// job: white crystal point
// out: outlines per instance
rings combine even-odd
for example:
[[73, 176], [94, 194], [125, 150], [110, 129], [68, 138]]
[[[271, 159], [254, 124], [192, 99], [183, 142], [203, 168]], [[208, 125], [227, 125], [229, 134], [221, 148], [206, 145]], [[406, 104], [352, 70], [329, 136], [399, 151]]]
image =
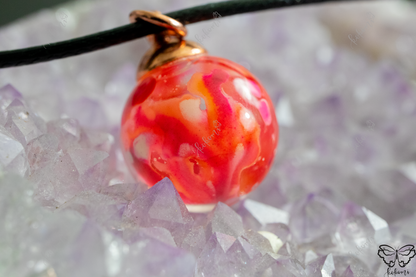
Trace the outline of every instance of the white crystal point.
[[9, 84], [6, 85], [0, 88], [0, 104], [1, 102], [0, 109], [2, 109], [3, 110], [7, 108], [14, 99], [22, 99], [22, 95], [21, 94], [13, 85]]
[[[324, 277], [323, 273], [323, 269], [327, 258], [327, 256], [321, 256], [311, 261], [307, 264], [305, 269], [306, 269], [307, 276], [315, 276]], [[327, 277], [329, 276], [324, 276]]]
[[287, 212], [276, 208], [253, 200], [248, 199], [244, 201], [244, 207], [263, 225], [274, 223], [281, 223], [288, 224], [289, 220], [289, 216]]
[[29, 143], [27, 148], [28, 158], [31, 169], [35, 171], [40, 169], [46, 166], [53, 161], [56, 156], [58, 149], [59, 142], [57, 137], [53, 135], [49, 134], [44, 134], [36, 139]]
[[[242, 237], [246, 240], [258, 250], [263, 255], [268, 254], [272, 256], [274, 256], [275, 252], [273, 252], [273, 249], [269, 240], [257, 232], [250, 229], [245, 231], [243, 236]], [[264, 231], [264, 232], [269, 233], [269, 232]]]
[[410, 180], [414, 182], [416, 185], [416, 162], [412, 162], [404, 164], [399, 167], [400, 172], [404, 175]]
[[391, 234], [389, 228], [389, 227], [386, 221], [371, 211], [364, 207], [362, 208], [367, 217], [375, 232], [374, 237], [375, 241], [379, 244], [385, 243], [385, 242], [390, 240], [391, 238]]
[[[79, 123], [76, 119], [70, 118], [67, 119], [59, 120], [57, 125], [67, 132], [69, 134], [70, 134], [79, 140], [81, 131], [80, 128]], [[61, 125], [61, 126], [58, 125], [62, 124]]]
[[103, 150], [107, 152], [110, 152], [112, 144], [114, 143], [114, 136], [108, 133], [95, 131], [88, 131], [86, 134], [87, 137], [91, 147], [100, 147], [100, 150]]
[[222, 233], [216, 232], [215, 234], [218, 242], [225, 253], [229, 249], [236, 240], [237, 239], [232, 236], [230, 236]]
[[318, 256], [313, 250], [308, 250], [305, 254], [305, 264], [307, 264], [313, 260], [319, 257]]
[[1, 126], [0, 127], [0, 163], [4, 166], [8, 166], [13, 160], [15, 158], [21, 153], [24, 152], [24, 149], [20, 142], [19, 142], [10, 136], [5, 129]]
[[279, 238], [279, 237], [272, 233], [267, 231], [259, 231], [257, 232], [265, 238], [266, 238], [270, 245], [274, 254], [277, 254], [275, 255], [271, 255], [275, 258], [279, 257], [278, 256], [277, 253], [284, 243]]
[[335, 271], [335, 267], [334, 263], [333, 256], [332, 254], [328, 254], [326, 258], [323, 266], [321, 270], [322, 277], [332, 277], [333, 272]]
[[109, 156], [109, 154], [103, 151], [97, 151], [92, 149], [80, 148], [75, 148], [77, 149], [72, 149], [68, 150], [68, 153], [72, 160], [80, 175], [84, 174], [87, 170], [88, 170], [105, 159]]
[[220, 201], [215, 208], [208, 216], [211, 220], [210, 224], [212, 233], [217, 232], [225, 234], [232, 236], [236, 238], [242, 235], [244, 231], [242, 220], [240, 216], [231, 208], [225, 204]]
[[4, 168], [7, 171], [17, 174], [21, 176], [25, 176], [29, 169], [29, 165], [27, 157], [26, 152], [22, 144], [17, 140], [0, 125], [0, 168]]
[[45, 133], [46, 133], [46, 126], [45, 122], [24, 105], [21, 101], [16, 99], [12, 102], [8, 108], [8, 115], [9, 119], [14, 124], [24, 137], [26, 143], [27, 143]]
[[261, 256], [260, 255], [260, 252], [252, 245], [247, 241], [241, 237], [240, 236], [237, 240], [241, 245], [250, 259], [252, 259], [257, 255]]

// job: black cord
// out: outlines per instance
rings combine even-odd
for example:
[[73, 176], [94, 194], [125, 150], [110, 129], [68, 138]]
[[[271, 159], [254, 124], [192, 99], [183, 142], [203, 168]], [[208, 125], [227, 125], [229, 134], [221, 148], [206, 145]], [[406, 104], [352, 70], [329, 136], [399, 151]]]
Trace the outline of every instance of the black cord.
[[[65, 41], [27, 48], [0, 52], [0, 68], [25, 65], [49, 61], [62, 58], [83, 54], [115, 45], [162, 31], [163, 28], [141, 20], [140, 21], [105, 31]], [[216, 12], [223, 17], [238, 14], [263, 10], [274, 8], [278, 8], [323, 2], [344, 1], [351, 1], [349, 0], [235, 0], [212, 3], [168, 13], [166, 15], [186, 24], [209, 20], [214, 18], [213, 13]], [[125, 16], [127, 21], [128, 15]]]

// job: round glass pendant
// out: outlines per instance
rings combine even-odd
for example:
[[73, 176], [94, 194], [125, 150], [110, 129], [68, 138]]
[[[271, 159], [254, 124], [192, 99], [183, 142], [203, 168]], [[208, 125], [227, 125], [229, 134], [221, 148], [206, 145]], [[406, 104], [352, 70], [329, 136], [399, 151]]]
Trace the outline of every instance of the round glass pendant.
[[[203, 49], [192, 42], [178, 41], [174, 43], [160, 43], [160, 39], [153, 38], [157, 43], [145, 57], [139, 71], [137, 85], [127, 101], [122, 118], [121, 136], [125, 158], [131, 170], [137, 178], [152, 186], [166, 176], [172, 181], [183, 200], [187, 204], [214, 204], [219, 201], [232, 205], [242, 196], [248, 193], [259, 184], [266, 175], [271, 166], [278, 141], [278, 126], [272, 103], [264, 88], [248, 70], [232, 61], [207, 55]], [[186, 45], [193, 47], [184, 51]]]

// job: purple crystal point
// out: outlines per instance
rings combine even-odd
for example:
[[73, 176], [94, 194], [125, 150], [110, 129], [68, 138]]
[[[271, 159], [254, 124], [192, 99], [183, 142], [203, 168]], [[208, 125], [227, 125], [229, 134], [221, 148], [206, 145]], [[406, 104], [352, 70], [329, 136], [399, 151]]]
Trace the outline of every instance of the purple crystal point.
[[211, 236], [200, 255], [197, 261], [196, 276], [257, 276], [261, 276], [275, 261], [269, 254], [263, 255], [252, 245], [242, 237], [236, 239], [232, 236], [227, 235], [216, 232]]
[[92, 149], [74, 148], [68, 150], [68, 153], [72, 160], [80, 175], [85, 174], [88, 170], [108, 157], [110, 155], [106, 152], [102, 151], [97, 151]]
[[338, 219], [337, 208], [332, 203], [318, 195], [310, 194], [305, 198], [294, 206], [291, 215], [289, 226], [297, 241], [304, 243], [308, 243], [314, 240], [331, 234], [335, 229], [335, 225]]
[[6, 109], [10, 104], [13, 100], [18, 99], [22, 100], [22, 96], [20, 92], [10, 84], [8, 84], [0, 88], [0, 110], [2, 111], [6, 111]]
[[140, 228], [140, 231], [141, 235], [147, 237], [155, 239], [160, 241], [171, 246], [176, 247], [176, 244], [171, 234], [167, 229], [159, 227], [152, 227], [150, 228]]
[[206, 240], [205, 230], [203, 226], [194, 226], [190, 232], [189, 232], [185, 238], [182, 243], [181, 248], [189, 250], [191, 252], [197, 257], [199, 256], [204, 246], [205, 246]]
[[350, 266], [348, 266], [342, 274], [341, 277], [355, 277], [353, 272], [352, 271]]
[[140, 227], [163, 227], [171, 232], [177, 244], [179, 246], [191, 228], [193, 220], [181, 198], [175, 188], [173, 184], [168, 178], [164, 178], [128, 204], [123, 216], [123, 220], [126, 227], [126, 231]]
[[120, 267], [120, 271], [118, 276], [129, 277], [145, 276], [152, 277], [164, 276], [177, 277], [193, 277], [192, 273], [195, 266], [195, 259], [192, 254], [182, 249], [178, 248], [172, 246], [154, 239], [144, 239], [137, 242], [126, 247], [127, 252], [124, 257]]
[[206, 276], [219, 276], [227, 271], [223, 270], [225, 269], [227, 265], [226, 255], [224, 250], [217, 238], [218, 233], [214, 233], [209, 239], [205, 245], [202, 251], [197, 260], [197, 263], [195, 271], [195, 276], [201, 277]]

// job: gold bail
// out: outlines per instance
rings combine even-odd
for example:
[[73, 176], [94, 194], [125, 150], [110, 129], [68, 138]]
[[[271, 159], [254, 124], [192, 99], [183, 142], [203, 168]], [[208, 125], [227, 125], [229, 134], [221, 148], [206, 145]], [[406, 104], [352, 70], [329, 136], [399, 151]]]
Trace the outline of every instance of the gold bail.
[[204, 48], [195, 42], [183, 40], [183, 37], [187, 35], [187, 30], [182, 23], [157, 11], [150, 11], [136, 10], [131, 12], [129, 16], [130, 22], [135, 23], [137, 19], [141, 19], [158, 26], [166, 28], [167, 29], [160, 33], [147, 36], [149, 40], [152, 44], [152, 48], [147, 51], [143, 57], [140, 63], [137, 74], [137, 80], [147, 72], [159, 66], [169, 62], [184, 57], [204, 54], [208, 53]]

